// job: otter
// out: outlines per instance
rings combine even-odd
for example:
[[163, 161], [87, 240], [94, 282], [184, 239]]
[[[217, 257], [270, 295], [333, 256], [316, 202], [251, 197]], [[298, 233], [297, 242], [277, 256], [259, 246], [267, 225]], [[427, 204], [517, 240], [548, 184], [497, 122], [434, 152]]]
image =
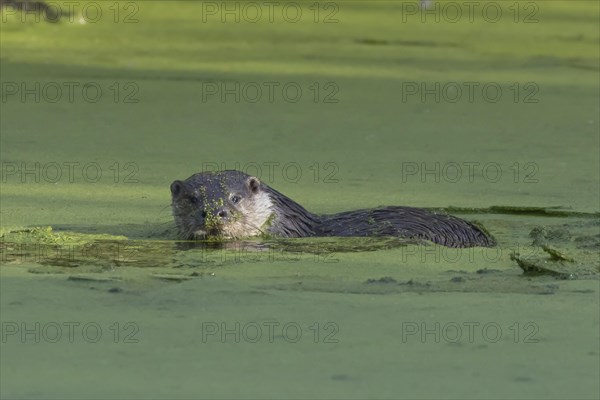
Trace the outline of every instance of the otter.
[[335, 236], [348, 237], [391, 236], [414, 239], [423, 239], [449, 247], [471, 247], [478, 246], [491, 247], [495, 245], [494, 239], [483, 230], [469, 222], [450, 215], [438, 213], [419, 208], [399, 206], [389, 206], [351, 211], [328, 215], [313, 214], [296, 202], [252, 176], [236, 170], [197, 173], [184, 180], [176, 180], [170, 185], [173, 216], [181, 238], [186, 240], [219, 239], [235, 239], [263, 235], [289, 238], [304, 237]]

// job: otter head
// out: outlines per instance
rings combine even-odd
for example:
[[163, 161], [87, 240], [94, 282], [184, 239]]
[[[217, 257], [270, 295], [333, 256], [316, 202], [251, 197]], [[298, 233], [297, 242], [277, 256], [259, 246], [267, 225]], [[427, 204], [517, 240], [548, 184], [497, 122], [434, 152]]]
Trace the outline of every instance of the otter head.
[[263, 189], [263, 185], [258, 178], [236, 171], [223, 171], [221, 172], [206, 172], [193, 175], [184, 181], [176, 180], [171, 184], [172, 208], [175, 221], [182, 238], [187, 239], [228, 238], [238, 238], [258, 235], [262, 233], [271, 217], [273, 210], [271, 199]]

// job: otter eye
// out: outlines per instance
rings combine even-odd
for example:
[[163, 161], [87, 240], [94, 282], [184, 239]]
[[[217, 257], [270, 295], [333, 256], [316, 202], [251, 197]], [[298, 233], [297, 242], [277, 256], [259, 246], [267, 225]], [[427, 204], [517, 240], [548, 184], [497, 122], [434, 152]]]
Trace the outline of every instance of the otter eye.
[[237, 204], [241, 200], [240, 196], [236, 195], [235, 195], [231, 197], [231, 201], [233, 204]]
[[190, 203], [194, 204], [198, 203], [198, 199], [197, 197], [193, 197], [193, 196], [189, 198]]

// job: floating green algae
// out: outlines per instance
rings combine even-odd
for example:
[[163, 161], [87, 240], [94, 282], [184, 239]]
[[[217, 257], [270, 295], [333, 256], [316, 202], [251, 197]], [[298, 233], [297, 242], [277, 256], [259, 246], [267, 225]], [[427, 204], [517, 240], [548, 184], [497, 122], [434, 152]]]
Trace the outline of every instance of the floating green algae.
[[46, 244], [59, 244], [82, 245], [98, 241], [104, 241], [111, 240], [115, 241], [122, 240], [127, 240], [125, 236], [105, 234], [89, 234], [64, 231], [66, 232], [56, 231], [50, 226], [44, 227], [35, 227], [18, 230], [9, 231], [0, 236], [1, 242], [9, 242], [21, 244], [29, 244], [33, 243]]

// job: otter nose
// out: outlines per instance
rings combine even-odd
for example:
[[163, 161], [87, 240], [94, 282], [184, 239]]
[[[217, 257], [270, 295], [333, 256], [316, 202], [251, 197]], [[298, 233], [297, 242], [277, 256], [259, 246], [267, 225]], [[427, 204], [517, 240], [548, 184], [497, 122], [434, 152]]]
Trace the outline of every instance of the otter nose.
[[[218, 210], [213, 214], [220, 218], [223, 218], [227, 217], [228, 213], [227, 210], [224, 209]], [[208, 214], [207, 213], [204, 209], [201, 213], [201, 217], [204, 219], [206, 218]]]

